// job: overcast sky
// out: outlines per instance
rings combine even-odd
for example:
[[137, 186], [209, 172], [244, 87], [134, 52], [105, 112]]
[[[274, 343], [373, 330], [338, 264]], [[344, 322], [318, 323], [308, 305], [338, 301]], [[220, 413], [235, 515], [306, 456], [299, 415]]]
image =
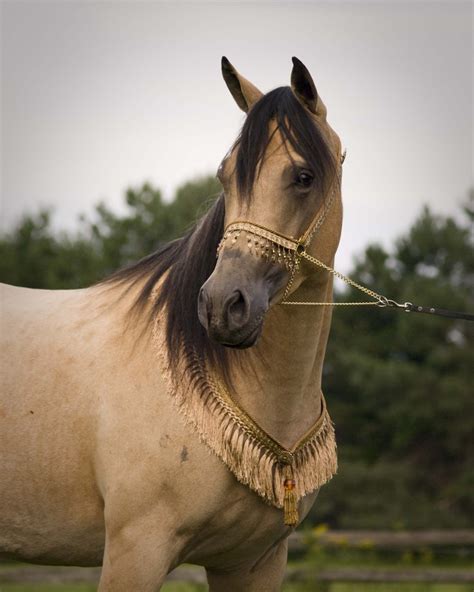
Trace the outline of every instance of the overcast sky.
[[454, 213], [472, 185], [472, 6], [470, 2], [389, 2], [172, 2], [2, 2], [1, 143], [1, 196], [2, 230], [10, 230], [23, 212], [34, 212], [41, 206], [54, 206], [56, 227], [73, 228], [79, 212], [91, 213], [100, 198], [116, 211], [122, 211], [124, 188], [147, 180], [162, 188], [168, 199], [179, 184], [197, 175], [214, 172], [244, 120], [220, 76], [220, 57], [225, 54], [238, 70], [264, 91], [289, 83], [292, 55], [298, 56], [308, 67], [328, 108], [328, 118], [348, 149], [343, 182], [345, 213], [343, 236], [337, 266], [346, 271], [352, 259], [369, 241], [378, 240], [386, 244], [409, 227], [425, 202], [440, 213]]

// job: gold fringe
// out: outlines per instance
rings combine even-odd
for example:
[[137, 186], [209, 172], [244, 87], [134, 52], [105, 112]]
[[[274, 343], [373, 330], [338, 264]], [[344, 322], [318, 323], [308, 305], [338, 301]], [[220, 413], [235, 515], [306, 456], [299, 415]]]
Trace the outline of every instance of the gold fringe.
[[[294, 451], [284, 451], [284, 461], [276, 448], [272, 449], [245, 420], [245, 413], [236, 404], [222, 396], [217, 390], [193, 352], [184, 352], [177, 372], [172, 372], [169, 365], [164, 337], [164, 316], [160, 314], [156, 321], [153, 333], [155, 347], [162, 366], [169, 393], [186, 422], [194, 428], [202, 441], [223, 461], [239, 482], [249, 487], [268, 503], [278, 508], [284, 508], [285, 523], [297, 524], [298, 520], [298, 501], [323, 485], [337, 472], [337, 457], [334, 427], [325, 406], [316, 431], [310, 433]], [[290, 469], [295, 486], [290, 490], [284, 486]]]

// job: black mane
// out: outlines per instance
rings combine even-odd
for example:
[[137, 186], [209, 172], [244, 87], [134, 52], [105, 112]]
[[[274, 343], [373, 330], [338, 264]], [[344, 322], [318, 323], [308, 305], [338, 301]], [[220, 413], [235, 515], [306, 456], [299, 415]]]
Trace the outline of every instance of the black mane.
[[[158, 296], [148, 309], [150, 323], [162, 309], [167, 313], [166, 337], [170, 365], [176, 367], [182, 352], [195, 352], [202, 362], [206, 362], [228, 377], [229, 359], [229, 349], [210, 341], [198, 319], [197, 306], [199, 290], [214, 270], [216, 262], [216, 250], [223, 233], [225, 212], [224, 194], [220, 194], [210, 209], [191, 230], [181, 238], [173, 241], [134, 264], [118, 271], [104, 281], [108, 284], [121, 284], [132, 286], [138, 282], [145, 281], [133, 306], [132, 312], [142, 311], [150, 301], [151, 294], [157, 282], [162, 281]], [[269, 133], [269, 123], [274, 120], [286, 146], [290, 145], [304, 160], [315, 175], [315, 184], [323, 197], [335, 173], [334, 160], [321, 132], [317, 128], [309, 114], [299, 102], [289, 87], [280, 87], [263, 96], [252, 108], [234, 145], [237, 151], [236, 176], [240, 199], [251, 199], [252, 189], [269, 144], [275, 132]]]

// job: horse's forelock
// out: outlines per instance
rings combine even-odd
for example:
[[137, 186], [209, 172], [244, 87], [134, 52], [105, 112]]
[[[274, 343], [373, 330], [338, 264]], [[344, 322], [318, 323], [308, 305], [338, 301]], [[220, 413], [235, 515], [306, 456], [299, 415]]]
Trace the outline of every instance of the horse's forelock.
[[[251, 109], [245, 121], [241, 132], [234, 145], [237, 152], [236, 157], [236, 180], [239, 196], [246, 201], [251, 198], [253, 186], [258, 176], [259, 170], [268, 147], [275, 133], [279, 131], [286, 146], [290, 146], [307, 164], [313, 170], [315, 187], [323, 197], [334, 178], [336, 170], [335, 160], [322, 132], [318, 127], [310, 114], [296, 97], [290, 87], [279, 87], [263, 96]], [[275, 129], [271, 132], [270, 124], [273, 120], [276, 125]]]

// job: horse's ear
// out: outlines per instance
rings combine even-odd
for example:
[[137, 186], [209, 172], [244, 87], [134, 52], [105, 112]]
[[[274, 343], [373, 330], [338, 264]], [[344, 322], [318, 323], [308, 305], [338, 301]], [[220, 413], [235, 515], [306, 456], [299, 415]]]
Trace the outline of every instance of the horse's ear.
[[296, 57], [292, 57], [293, 67], [291, 75], [291, 86], [294, 93], [299, 100], [313, 113], [319, 115], [325, 115], [326, 110], [321, 100], [318, 95], [314, 82], [306, 66]]
[[263, 95], [263, 93], [241, 75], [236, 70], [225, 56], [223, 56], [221, 61], [223, 77], [234, 99], [238, 105], [243, 111], [248, 112], [255, 102], [256, 103]]

